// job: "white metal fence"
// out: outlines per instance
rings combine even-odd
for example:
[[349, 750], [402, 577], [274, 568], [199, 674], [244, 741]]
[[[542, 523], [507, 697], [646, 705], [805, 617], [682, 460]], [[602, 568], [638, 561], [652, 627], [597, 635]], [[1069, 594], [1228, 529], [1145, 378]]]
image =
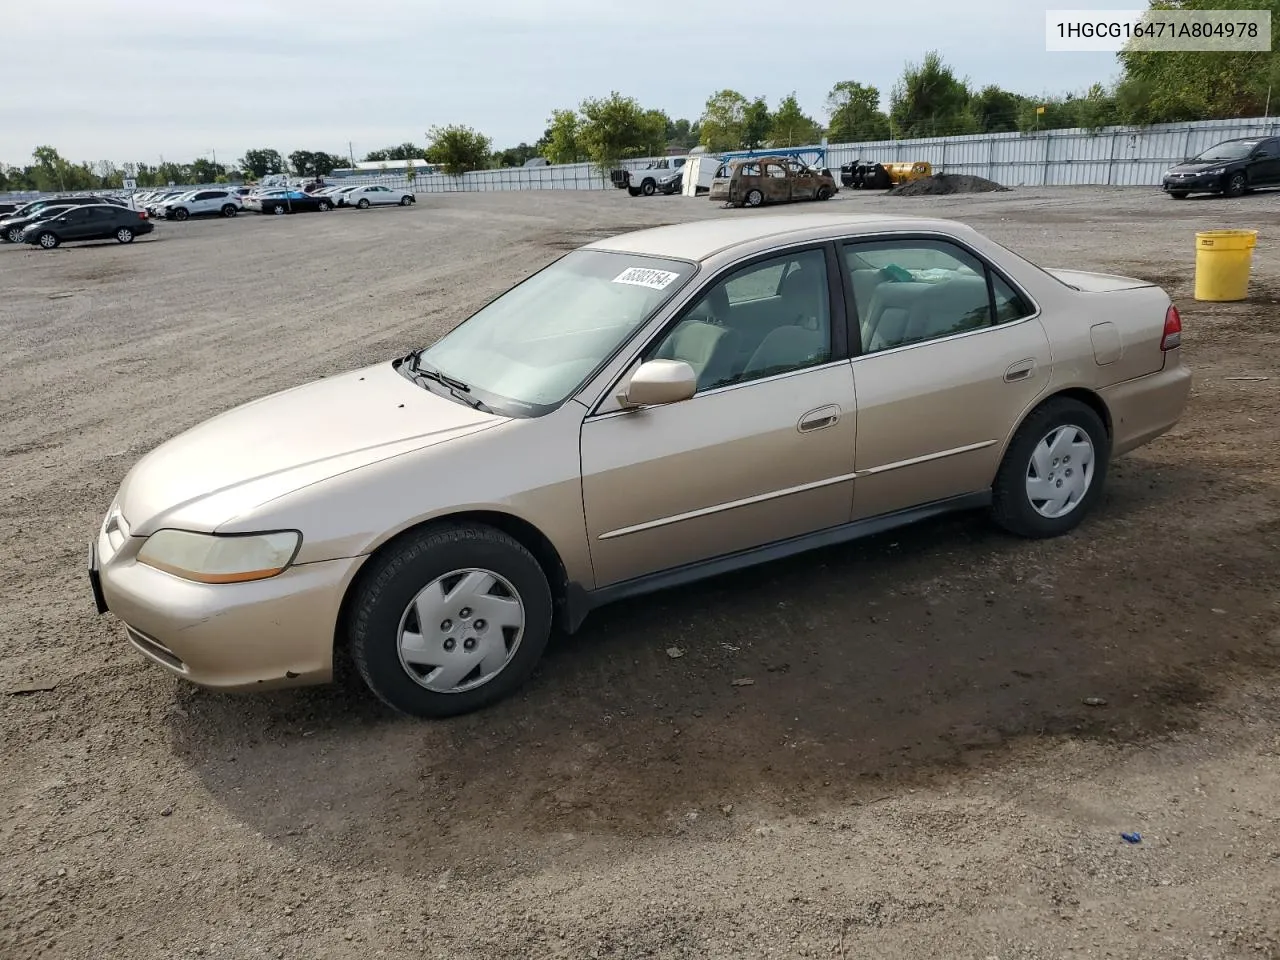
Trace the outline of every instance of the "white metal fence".
[[[1239, 137], [1280, 135], [1280, 119], [1270, 117], [1133, 127], [1107, 127], [1092, 131], [1075, 129], [826, 145], [825, 165], [835, 171], [841, 164], [855, 160], [871, 162], [927, 161], [939, 172], [978, 175], [1008, 186], [1108, 185], [1157, 186], [1166, 168], [1220, 141]], [[419, 175], [409, 179], [393, 172], [336, 178], [329, 182], [346, 184], [379, 183], [398, 188], [409, 186], [418, 193], [473, 192], [520, 190], [613, 190], [607, 176], [590, 163], [478, 171], [454, 177], [441, 174]], [[623, 166], [636, 170], [660, 157], [624, 161]]]

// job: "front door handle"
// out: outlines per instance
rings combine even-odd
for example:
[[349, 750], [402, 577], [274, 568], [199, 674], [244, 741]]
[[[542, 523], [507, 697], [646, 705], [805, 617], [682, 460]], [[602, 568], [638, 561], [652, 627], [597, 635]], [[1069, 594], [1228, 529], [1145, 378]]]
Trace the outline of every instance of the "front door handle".
[[1016, 382], [1030, 379], [1034, 374], [1037, 365], [1035, 359], [1026, 359], [1013, 364], [1006, 369], [1003, 379], [1007, 382]]
[[839, 420], [841, 413], [840, 406], [832, 404], [812, 410], [803, 415], [799, 421], [797, 428], [799, 432], [813, 432], [833, 425]]

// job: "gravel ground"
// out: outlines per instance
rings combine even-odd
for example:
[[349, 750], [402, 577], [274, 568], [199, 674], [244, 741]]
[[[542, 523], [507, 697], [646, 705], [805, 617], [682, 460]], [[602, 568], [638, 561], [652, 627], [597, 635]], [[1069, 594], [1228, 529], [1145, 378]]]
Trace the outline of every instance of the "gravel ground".
[[[89, 539], [129, 464], [160, 441], [238, 402], [398, 353], [440, 334], [494, 294], [576, 244], [636, 226], [711, 216], [754, 216], [690, 198], [563, 192], [424, 195], [415, 208], [164, 224], [147, 240], [39, 250], [1, 247], [0, 506], [0, 954], [3, 958], [515, 958], [1280, 957], [1280, 549], [1280, 391], [1280, 208], [1275, 194], [1176, 202], [1145, 190], [1058, 189], [919, 200], [843, 192], [823, 209], [952, 215], [1047, 264], [1140, 275], [1165, 283], [1184, 312], [1186, 355], [1197, 376], [1188, 416], [1172, 433], [1116, 463], [1103, 508], [1069, 538], [1027, 544], [997, 534], [978, 517], [953, 518], [600, 611], [577, 637], [556, 644], [523, 694], [480, 714], [431, 725], [392, 718], [349, 679], [326, 688], [242, 697], [213, 695], [178, 683], [131, 651], [111, 617], [95, 617], [83, 568]], [[1250, 302], [1214, 306], [1191, 301], [1194, 230], [1228, 225], [1260, 228]]]

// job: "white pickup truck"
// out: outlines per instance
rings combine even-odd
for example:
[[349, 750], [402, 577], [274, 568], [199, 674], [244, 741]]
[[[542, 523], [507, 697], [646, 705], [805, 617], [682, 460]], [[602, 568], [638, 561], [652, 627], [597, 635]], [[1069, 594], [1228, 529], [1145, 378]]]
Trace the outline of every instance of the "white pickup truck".
[[[646, 167], [638, 170], [615, 169], [610, 174], [611, 181], [616, 188], [627, 189], [631, 196], [650, 196], [656, 193], [673, 194], [682, 192], [684, 168], [689, 160], [689, 156], [673, 156], [660, 159]], [[710, 188], [710, 175], [705, 184], [698, 184]]]

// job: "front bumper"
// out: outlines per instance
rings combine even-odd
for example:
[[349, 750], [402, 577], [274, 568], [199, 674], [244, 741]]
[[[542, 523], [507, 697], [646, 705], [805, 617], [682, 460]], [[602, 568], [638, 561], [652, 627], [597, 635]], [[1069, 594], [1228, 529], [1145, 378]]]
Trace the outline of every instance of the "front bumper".
[[1181, 178], [1164, 177], [1162, 187], [1165, 192], [1202, 191], [1219, 189], [1222, 175], [1213, 176], [1203, 175], [1198, 175], [1193, 177]]
[[335, 634], [342, 599], [363, 561], [362, 557], [299, 564], [270, 579], [238, 584], [202, 584], [181, 579], [135, 561], [144, 538], [130, 536], [117, 545], [101, 530], [90, 552], [90, 586], [100, 613], [108, 610], [124, 623], [126, 636], [137, 651], [174, 674], [200, 686], [227, 691], [255, 690], [323, 683], [332, 679]]

